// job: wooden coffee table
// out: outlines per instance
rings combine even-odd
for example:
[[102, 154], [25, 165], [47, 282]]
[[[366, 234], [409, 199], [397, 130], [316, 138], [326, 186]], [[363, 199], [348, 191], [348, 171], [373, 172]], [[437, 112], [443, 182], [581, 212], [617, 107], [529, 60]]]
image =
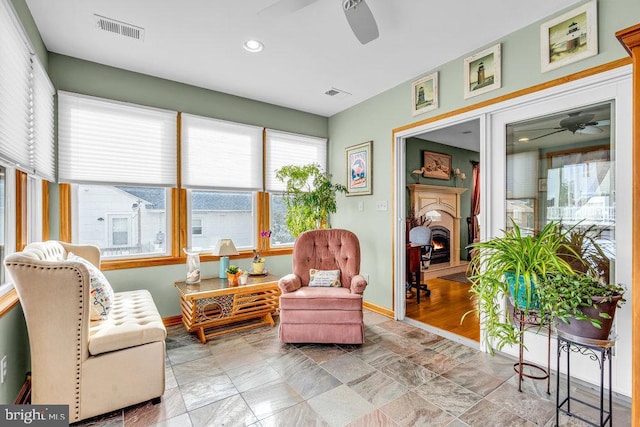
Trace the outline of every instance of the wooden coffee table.
[[180, 281], [173, 283], [180, 295], [180, 300], [183, 323], [188, 332], [195, 332], [202, 343], [206, 343], [207, 339], [227, 333], [265, 325], [275, 326], [272, 314], [276, 312], [279, 306], [280, 291], [277, 284], [280, 277], [272, 275], [263, 276], [249, 276], [247, 284], [230, 287], [228, 280], [215, 277], [202, 279], [201, 283], [196, 285], [187, 285], [185, 281]]

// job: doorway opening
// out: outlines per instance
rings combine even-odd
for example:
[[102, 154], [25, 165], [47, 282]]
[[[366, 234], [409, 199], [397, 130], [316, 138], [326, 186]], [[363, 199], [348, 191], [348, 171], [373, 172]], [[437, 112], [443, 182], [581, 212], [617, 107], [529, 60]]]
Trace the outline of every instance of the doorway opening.
[[[405, 314], [406, 318], [472, 341], [479, 342], [480, 327], [477, 315], [471, 314], [461, 321], [464, 314], [475, 309], [477, 303], [469, 292], [470, 286], [467, 276], [467, 268], [470, 257], [467, 247], [477, 236], [477, 227], [473, 230], [474, 224], [478, 223], [472, 212], [473, 197], [479, 189], [480, 135], [480, 119], [476, 118], [412, 136], [406, 139], [405, 169], [407, 178], [406, 207], [405, 215], [407, 226], [406, 242], [409, 249], [417, 243], [411, 241], [410, 230], [414, 227], [426, 227], [430, 229], [431, 245], [424, 253], [418, 270], [407, 255], [407, 284], [419, 277], [420, 285], [426, 285], [428, 291], [415, 286], [408, 286], [405, 295]], [[417, 292], [421, 292], [418, 304]], [[479, 186], [475, 192], [473, 186]]]

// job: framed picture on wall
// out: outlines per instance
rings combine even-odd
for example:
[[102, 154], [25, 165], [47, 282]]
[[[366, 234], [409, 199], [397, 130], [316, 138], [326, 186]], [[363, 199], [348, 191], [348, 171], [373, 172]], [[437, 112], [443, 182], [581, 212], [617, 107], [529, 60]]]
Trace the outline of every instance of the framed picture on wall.
[[412, 83], [412, 115], [418, 115], [438, 108], [438, 74], [437, 72], [421, 78]]
[[444, 179], [449, 180], [451, 177], [452, 156], [445, 154], [427, 151], [423, 151], [423, 176], [427, 178]]
[[464, 98], [466, 99], [475, 96], [497, 89], [501, 87], [501, 45], [498, 44], [464, 59]]
[[597, 19], [597, 7], [596, 0], [592, 0], [541, 25], [540, 33], [541, 47], [541, 71], [546, 72], [597, 54], [598, 50]]
[[345, 153], [346, 158], [347, 196], [369, 195], [372, 194], [372, 140], [364, 143], [346, 148]]

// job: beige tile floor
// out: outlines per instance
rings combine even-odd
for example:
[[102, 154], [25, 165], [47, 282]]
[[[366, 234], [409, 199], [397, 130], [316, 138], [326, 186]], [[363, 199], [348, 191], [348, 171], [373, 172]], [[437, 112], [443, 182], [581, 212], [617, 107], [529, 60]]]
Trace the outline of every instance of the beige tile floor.
[[[166, 390], [159, 405], [144, 403], [77, 424], [96, 426], [296, 426], [518, 426], [555, 426], [555, 391], [547, 395], [545, 381], [525, 380], [522, 393], [518, 392], [512, 360], [502, 356], [489, 356], [474, 349], [402, 322], [398, 322], [365, 310], [366, 340], [365, 345], [282, 345], [277, 340], [277, 328], [262, 327], [223, 336], [202, 344], [181, 326], [169, 327], [167, 343]], [[630, 410], [628, 404], [615, 402], [613, 426], [630, 426]], [[561, 416], [560, 426], [581, 426], [585, 424], [574, 418]], [[573, 390], [585, 399], [595, 402], [595, 396], [589, 391]], [[593, 417], [594, 413], [581, 410], [582, 416]]]

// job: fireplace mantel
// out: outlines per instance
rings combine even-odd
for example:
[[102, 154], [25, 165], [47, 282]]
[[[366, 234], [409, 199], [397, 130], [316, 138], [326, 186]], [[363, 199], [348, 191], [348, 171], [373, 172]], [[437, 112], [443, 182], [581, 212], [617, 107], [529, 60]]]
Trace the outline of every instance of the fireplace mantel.
[[415, 214], [423, 215], [431, 211], [437, 211], [442, 214], [442, 221], [437, 223], [435, 221], [432, 225], [440, 225], [446, 227], [450, 230], [450, 262], [452, 266], [460, 265], [460, 221], [461, 217], [460, 208], [460, 195], [466, 191], [466, 188], [419, 184], [411, 184], [407, 186], [410, 192], [410, 203], [414, 210]]

